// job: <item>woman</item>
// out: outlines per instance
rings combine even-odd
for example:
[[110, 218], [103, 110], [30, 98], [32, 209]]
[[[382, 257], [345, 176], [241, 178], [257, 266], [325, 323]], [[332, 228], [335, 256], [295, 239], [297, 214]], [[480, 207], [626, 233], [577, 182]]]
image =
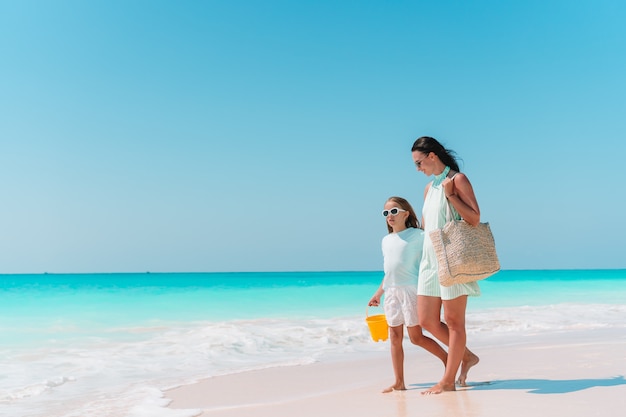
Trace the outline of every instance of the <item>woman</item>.
[[424, 232], [420, 229], [417, 217], [412, 207], [406, 199], [399, 197], [390, 197], [384, 205], [383, 215], [386, 219], [387, 227], [389, 234], [382, 239], [383, 262], [384, 276], [381, 285], [369, 302], [369, 306], [380, 306], [381, 295], [385, 294], [384, 309], [389, 327], [392, 363], [395, 377], [395, 383], [382, 391], [386, 393], [398, 390], [406, 390], [404, 379], [404, 372], [403, 329], [406, 325], [409, 337], [412, 343], [422, 347], [440, 359], [445, 366], [447, 355], [445, 351], [436, 341], [423, 335], [419, 323], [416, 303], [417, 295], [418, 270], [423, 248], [423, 238]]
[[[478, 363], [479, 358], [466, 348], [465, 314], [468, 296], [480, 296], [480, 290], [477, 283], [457, 284], [450, 287], [444, 287], [439, 284], [436, 255], [429, 236], [430, 231], [443, 227], [448, 220], [448, 211], [457, 219], [462, 218], [471, 225], [477, 225], [480, 220], [480, 210], [471, 185], [467, 177], [459, 172], [459, 168], [453, 152], [445, 148], [433, 137], [421, 137], [414, 142], [412, 149], [412, 157], [418, 171], [428, 176], [435, 175], [434, 179], [425, 188], [423, 209], [422, 213], [425, 236], [422, 260], [420, 264], [418, 291], [418, 311], [420, 325], [448, 347], [448, 356], [444, 376], [437, 384], [424, 392], [426, 394], [437, 394], [442, 392], [455, 390], [455, 379], [457, 371], [461, 367], [458, 383], [464, 387], [469, 369]], [[442, 305], [444, 310], [444, 323], [440, 321]]]

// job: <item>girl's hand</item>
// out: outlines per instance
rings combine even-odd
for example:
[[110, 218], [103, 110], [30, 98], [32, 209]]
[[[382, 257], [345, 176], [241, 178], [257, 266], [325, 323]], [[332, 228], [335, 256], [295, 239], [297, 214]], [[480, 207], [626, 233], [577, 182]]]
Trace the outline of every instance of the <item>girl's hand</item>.
[[379, 306], [380, 304], [380, 296], [378, 295], [374, 295], [370, 300], [368, 304], [368, 306]]
[[380, 304], [381, 298], [384, 292], [383, 285], [381, 282], [380, 286], [368, 303], [368, 306], [379, 306]]

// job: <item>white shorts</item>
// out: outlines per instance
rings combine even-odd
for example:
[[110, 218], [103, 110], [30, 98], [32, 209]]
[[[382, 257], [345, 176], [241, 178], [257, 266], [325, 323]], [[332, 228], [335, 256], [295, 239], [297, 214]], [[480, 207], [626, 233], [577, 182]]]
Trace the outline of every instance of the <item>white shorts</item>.
[[412, 327], [419, 324], [417, 309], [417, 288], [409, 286], [393, 287], [384, 290], [384, 310], [387, 322], [390, 327], [394, 327], [404, 325], [407, 327]]

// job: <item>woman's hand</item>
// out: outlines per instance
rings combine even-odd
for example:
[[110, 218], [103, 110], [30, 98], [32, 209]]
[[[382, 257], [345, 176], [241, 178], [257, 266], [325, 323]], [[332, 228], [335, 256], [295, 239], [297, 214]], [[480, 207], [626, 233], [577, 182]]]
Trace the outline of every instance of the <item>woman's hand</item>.
[[449, 197], [454, 195], [456, 191], [454, 182], [451, 178], [447, 178], [442, 182], [442, 186], [447, 199]]
[[442, 183], [446, 197], [464, 220], [475, 227], [480, 221], [480, 210], [471, 184], [466, 176], [462, 173], [458, 173], [451, 178], [446, 178]]

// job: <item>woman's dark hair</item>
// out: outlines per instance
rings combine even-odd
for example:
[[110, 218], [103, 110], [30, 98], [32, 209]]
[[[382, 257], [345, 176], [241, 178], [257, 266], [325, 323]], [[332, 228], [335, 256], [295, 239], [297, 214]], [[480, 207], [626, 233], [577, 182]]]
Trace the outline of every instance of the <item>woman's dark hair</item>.
[[[393, 196], [388, 198], [387, 202], [391, 201], [395, 203], [399, 206], [398, 208], [405, 210], [410, 213], [405, 222], [405, 226], [408, 228], [421, 228], [419, 221], [416, 214], [414, 210], [408, 201], [401, 197]], [[389, 234], [390, 233], [394, 232], [390, 225], [386, 222]]]
[[456, 155], [454, 151], [447, 149], [435, 139], [424, 135], [416, 140], [413, 145], [411, 151], [417, 151], [427, 155], [433, 151], [445, 165], [450, 167], [454, 171], [460, 172], [460, 170], [455, 155]]

